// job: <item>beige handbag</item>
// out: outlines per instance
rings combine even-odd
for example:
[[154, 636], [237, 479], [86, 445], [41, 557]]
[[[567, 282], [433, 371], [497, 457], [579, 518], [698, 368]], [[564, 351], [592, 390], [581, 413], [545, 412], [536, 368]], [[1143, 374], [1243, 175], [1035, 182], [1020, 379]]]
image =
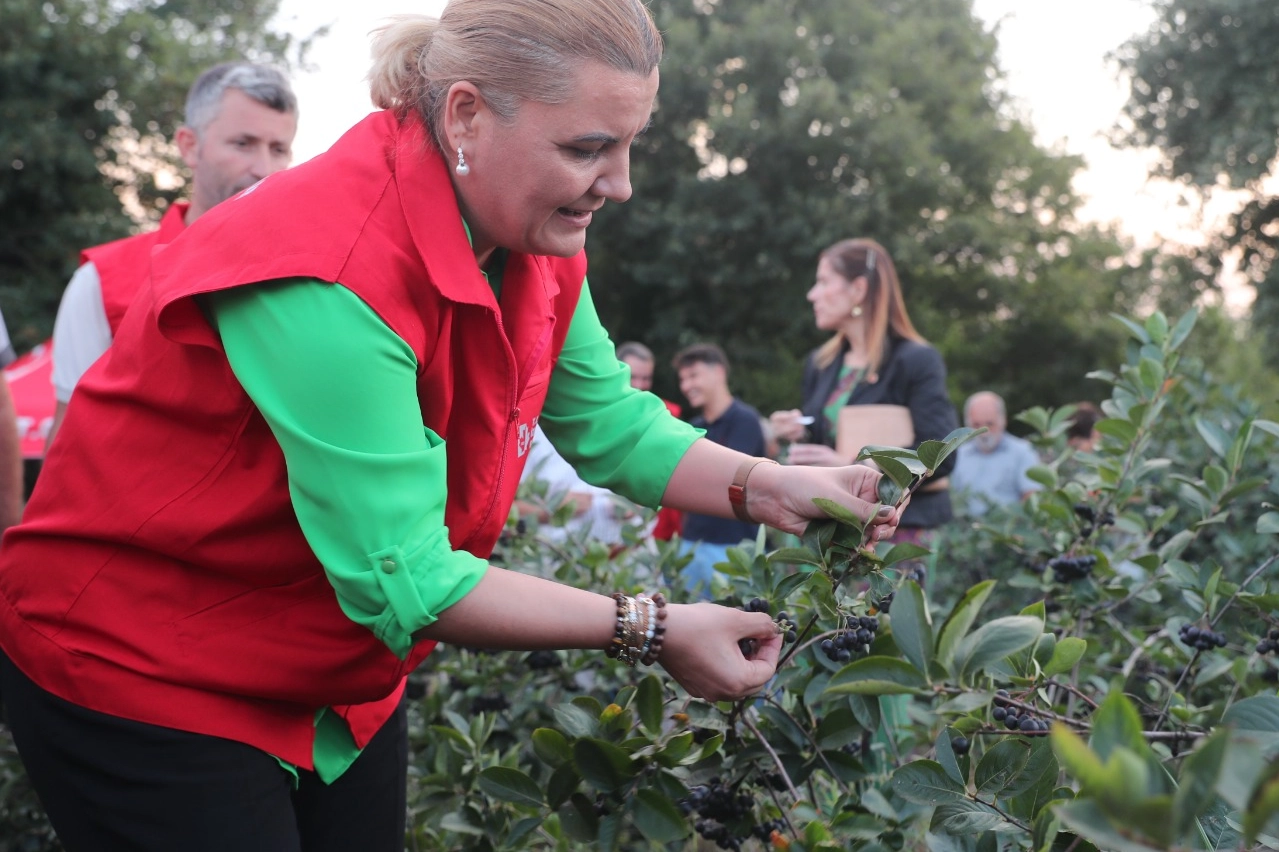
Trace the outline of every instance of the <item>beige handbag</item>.
[[[840, 411], [837, 426], [835, 448], [838, 454], [853, 459], [866, 446], [876, 445], [880, 446], [909, 447], [916, 441], [910, 409], [905, 406], [877, 404], [844, 406]], [[949, 487], [948, 478], [944, 477], [929, 482], [919, 490], [923, 492], [939, 491]]]

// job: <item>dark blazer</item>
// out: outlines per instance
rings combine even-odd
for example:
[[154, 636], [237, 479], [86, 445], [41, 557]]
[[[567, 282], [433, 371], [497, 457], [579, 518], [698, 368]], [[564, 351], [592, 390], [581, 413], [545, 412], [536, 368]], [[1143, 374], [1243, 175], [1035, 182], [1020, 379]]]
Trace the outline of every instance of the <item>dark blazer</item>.
[[[941, 440], [958, 426], [956, 411], [947, 394], [945, 365], [937, 350], [926, 344], [894, 337], [887, 342], [888, 349], [874, 381], [862, 381], [852, 392], [848, 405], [883, 404], [907, 406], [910, 410], [915, 434], [916, 447], [925, 440]], [[828, 425], [822, 410], [835, 385], [843, 358], [848, 350], [846, 343], [831, 364], [819, 369], [814, 362], [815, 352], [810, 354], [806, 362], [803, 378], [802, 412], [815, 418], [809, 429], [812, 442], [834, 447], [835, 437]], [[903, 517], [902, 526], [929, 528], [940, 526], [952, 518], [949, 489], [925, 493], [916, 490]], [[940, 465], [936, 477], [946, 477], [954, 467], [956, 457], [954, 453]]]

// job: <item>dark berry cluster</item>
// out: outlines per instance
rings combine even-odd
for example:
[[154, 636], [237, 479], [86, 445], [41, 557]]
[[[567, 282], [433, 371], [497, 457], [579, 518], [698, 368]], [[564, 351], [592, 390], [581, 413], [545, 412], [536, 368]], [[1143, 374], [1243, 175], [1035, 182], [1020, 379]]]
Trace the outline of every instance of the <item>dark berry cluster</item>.
[[1225, 647], [1227, 643], [1226, 637], [1222, 634], [1214, 631], [1209, 628], [1201, 628], [1187, 623], [1182, 625], [1179, 631], [1179, 637], [1183, 644], [1201, 651], [1207, 651], [1220, 647]]
[[770, 608], [769, 602], [765, 599], [757, 597], [750, 600], [744, 607], [745, 611], [750, 612], [757, 612], [770, 613]]
[[1054, 572], [1054, 579], [1060, 583], [1065, 583], [1083, 579], [1090, 575], [1097, 561], [1095, 555], [1069, 556], [1062, 555], [1056, 557], [1049, 561], [1047, 567]]
[[779, 818], [758, 825], [752, 830], [751, 834], [763, 843], [769, 843], [772, 839], [774, 834], [780, 834], [786, 827], [785, 821]]
[[508, 709], [510, 706], [508, 699], [502, 694], [495, 694], [493, 695], [483, 695], [475, 697], [472, 701], [470, 707], [470, 712], [473, 714], [484, 712], [499, 712]]
[[997, 691], [994, 701], [995, 707], [992, 712], [992, 717], [995, 721], [1003, 724], [1008, 730], [1019, 731], [1023, 733], [1038, 733], [1047, 732], [1052, 728], [1049, 720], [1036, 718], [1033, 714], [1024, 709], [1008, 705], [1009, 693], [1002, 689]]
[[741, 839], [736, 836], [727, 824], [739, 822], [750, 815], [753, 803], [749, 795], [723, 783], [716, 777], [707, 785], [695, 786], [689, 790], [689, 796], [679, 802], [679, 807], [686, 815], [696, 812], [699, 817], [694, 824], [697, 833], [707, 840], [716, 843], [720, 848], [737, 852], [741, 849]]
[[954, 754], [961, 756], [969, 752], [971, 745], [970, 741], [966, 737], [958, 736], [952, 738], [950, 742]]
[[886, 614], [890, 612], [890, 608], [894, 597], [894, 592], [890, 592], [880, 598], [876, 603], [872, 605], [870, 611], [872, 615], [881, 612]]
[[1079, 503], [1074, 506], [1074, 512], [1084, 522], [1083, 532], [1085, 536], [1089, 535], [1094, 528], [1104, 527], [1113, 524], [1115, 520], [1114, 512], [1107, 510], [1098, 514], [1093, 506], [1085, 503]]
[[1257, 653], [1261, 655], [1279, 653], [1279, 629], [1270, 629], [1266, 637], [1259, 642], [1256, 647]]
[[831, 662], [848, 662], [854, 653], [860, 653], [868, 649], [875, 637], [879, 626], [878, 618], [870, 616], [848, 616], [845, 621], [845, 627], [836, 637], [824, 639], [820, 644], [821, 650]]
[[531, 670], [537, 671], [550, 669], [560, 667], [562, 662], [558, 654], [552, 650], [536, 650], [529, 653], [525, 662]]

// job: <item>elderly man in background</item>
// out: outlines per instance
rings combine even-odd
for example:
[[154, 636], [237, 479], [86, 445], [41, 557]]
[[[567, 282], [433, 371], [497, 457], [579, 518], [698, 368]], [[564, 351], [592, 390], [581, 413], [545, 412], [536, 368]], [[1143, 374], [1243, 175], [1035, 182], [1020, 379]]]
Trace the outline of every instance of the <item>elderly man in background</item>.
[[984, 390], [969, 397], [964, 406], [964, 425], [973, 428], [986, 428], [986, 432], [959, 448], [951, 485], [965, 502], [968, 515], [979, 517], [995, 506], [1016, 504], [1041, 487], [1027, 476], [1027, 471], [1039, 463], [1038, 455], [1028, 441], [1006, 433], [1006, 406], [1000, 395]]
[[47, 439], [51, 444], [61, 424], [73, 389], [83, 374], [110, 346], [126, 309], [149, 273], [152, 250], [173, 240], [205, 212], [271, 174], [289, 166], [297, 127], [297, 100], [286, 77], [275, 68], [244, 62], [220, 64], [202, 73], [190, 90], [185, 107], [185, 124], [176, 131], [175, 141], [184, 162], [191, 170], [191, 199], [171, 205], [155, 230], [83, 250], [81, 264], [65, 289], [55, 322], [52, 377], [56, 400], [55, 417]]

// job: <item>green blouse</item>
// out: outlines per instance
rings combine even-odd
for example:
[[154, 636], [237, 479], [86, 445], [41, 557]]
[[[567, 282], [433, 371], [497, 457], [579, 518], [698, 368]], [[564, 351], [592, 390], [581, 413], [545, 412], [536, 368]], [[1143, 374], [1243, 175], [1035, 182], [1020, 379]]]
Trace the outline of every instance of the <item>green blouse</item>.
[[[344, 613], [369, 629], [397, 655], [407, 657], [414, 633], [434, 622], [438, 614], [471, 591], [487, 568], [486, 560], [451, 548], [443, 516], [447, 492], [444, 440], [424, 426], [416, 388], [417, 361], [409, 346], [348, 288], [305, 279], [287, 279], [212, 294], [201, 300], [223, 343], [232, 370], [269, 425], [285, 456], [290, 494], [302, 532], [328, 575]], [[658, 397], [633, 389], [595, 310], [585, 281], [539, 422], [550, 439], [586, 481], [618, 492], [642, 504], [657, 506], [676, 465], [701, 432], [672, 417]], [[332, 782], [359, 756], [348, 729], [338, 715], [322, 710], [316, 716], [315, 767], [322, 780]], [[388, 574], [376, 568], [392, 552], [407, 569]]]

